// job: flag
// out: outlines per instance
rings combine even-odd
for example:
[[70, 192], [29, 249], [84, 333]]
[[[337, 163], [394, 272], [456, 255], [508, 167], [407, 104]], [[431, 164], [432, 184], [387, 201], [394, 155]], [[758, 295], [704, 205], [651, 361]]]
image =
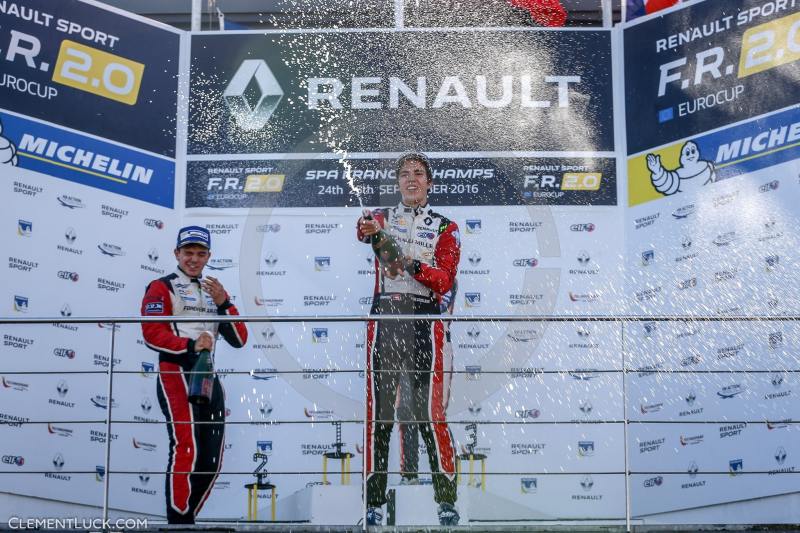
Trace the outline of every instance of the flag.
[[531, 13], [531, 17], [538, 25], [549, 27], [559, 27], [565, 24], [567, 17], [567, 13], [565, 9], [561, 4], [560, 0], [507, 0], [511, 5], [515, 7], [527, 10]]
[[642, 16], [647, 15], [672, 6], [680, 2], [682, 0], [627, 0], [626, 11], [626, 22]]

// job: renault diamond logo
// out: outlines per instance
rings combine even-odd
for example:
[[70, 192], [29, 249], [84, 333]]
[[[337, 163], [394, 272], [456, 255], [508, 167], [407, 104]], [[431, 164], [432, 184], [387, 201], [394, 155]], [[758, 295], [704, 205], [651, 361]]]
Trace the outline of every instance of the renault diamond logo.
[[787, 455], [786, 449], [781, 446], [779, 446], [776, 450], [774, 457], [778, 465], [784, 465], [782, 464], [786, 461]]
[[263, 127], [277, 108], [284, 94], [276, 78], [264, 60], [256, 59], [250, 59], [242, 62], [239, 68], [223, 93], [224, 100], [239, 127], [245, 130], [257, 130]]

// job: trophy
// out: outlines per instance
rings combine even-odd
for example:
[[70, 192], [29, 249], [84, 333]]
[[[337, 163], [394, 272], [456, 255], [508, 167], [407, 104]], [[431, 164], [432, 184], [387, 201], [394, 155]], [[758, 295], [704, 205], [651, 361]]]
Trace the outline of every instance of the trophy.
[[[487, 455], [476, 451], [478, 442], [477, 427], [477, 423], [473, 423], [465, 426], [470, 442], [462, 447], [462, 453], [458, 455], [457, 470], [457, 477], [461, 480], [461, 461], [468, 461], [468, 478], [467, 485], [473, 487], [480, 487], [484, 493], [486, 489], [486, 463]], [[481, 471], [480, 481], [475, 480], [474, 465], [475, 461], [480, 461]]]
[[323, 453], [323, 477], [322, 484], [325, 485], [329, 484], [327, 477], [327, 465], [329, 459], [337, 459], [341, 461], [341, 484], [345, 485], [349, 484], [351, 475], [350, 470], [350, 461], [354, 454], [350, 452], [341, 450], [344, 446], [342, 439], [342, 424], [340, 421], [332, 422], [335, 428], [336, 441], [332, 445], [334, 450]]
[[257, 450], [254, 454], [252, 460], [258, 464], [252, 475], [256, 477], [256, 481], [244, 485], [247, 490], [247, 498], [248, 520], [253, 521], [258, 521], [258, 494], [260, 490], [271, 490], [270, 501], [271, 520], [274, 522], [276, 518], [276, 499], [277, 497], [276, 486], [267, 479], [269, 475], [266, 468], [268, 462], [269, 456], [261, 450]]

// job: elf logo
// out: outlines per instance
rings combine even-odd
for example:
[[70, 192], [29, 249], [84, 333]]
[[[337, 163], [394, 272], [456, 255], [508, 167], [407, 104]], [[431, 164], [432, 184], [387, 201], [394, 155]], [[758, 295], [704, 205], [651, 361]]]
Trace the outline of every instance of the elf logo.
[[2, 463], [12, 465], [19, 466], [23, 466], [25, 462], [25, 458], [21, 456], [5, 455], [2, 458]]

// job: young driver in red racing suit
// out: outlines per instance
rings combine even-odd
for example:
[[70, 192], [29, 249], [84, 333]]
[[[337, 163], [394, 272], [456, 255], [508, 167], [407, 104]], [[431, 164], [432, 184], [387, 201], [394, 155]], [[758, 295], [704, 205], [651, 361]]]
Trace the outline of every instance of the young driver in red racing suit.
[[[191, 370], [201, 349], [213, 350], [216, 336], [219, 332], [232, 347], [240, 348], [247, 342], [247, 329], [243, 322], [216, 323], [200, 322], [149, 322], [141, 324], [146, 345], [159, 353], [159, 375], [157, 393], [161, 408], [167, 421], [167, 429], [170, 443], [165, 490], [168, 523], [192, 524], [207, 498], [220, 471], [224, 446], [225, 414], [224, 393], [219, 378], [215, 376], [211, 403], [206, 405], [196, 405], [188, 401], [188, 385], [191, 379]], [[210, 258], [210, 234], [204, 227], [188, 226], [179, 231], [175, 255], [179, 265], [176, 271], [149, 284], [142, 302], [141, 314], [145, 316], [198, 316], [238, 315], [237, 309], [230, 301], [222, 284], [215, 278], [202, 276], [203, 269]]]
[[[380, 508], [386, 501], [386, 493], [389, 444], [395, 413], [395, 402], [400, 375], [405, 372], [409, 376], [414, 397], [415, 420], [419, 420], [419, 429], [427, 449], [433, 479], [434, 497], [439, 506], [439, 520], [441, 525], [458, 525], [459, 515], [454, 505], [456, 500], [456, 459], [453, 439], [446, 422], [452, 366], [452, 354], [447, 325], [442, 321], [369, 321], [367, 327], [367, 382], [366, 475], [367, 525], [380, 525], [382, 520]], [[372, 314], [440, 314], [440, 300], [451, 288], [454, 282], [460, 257], [460, 238], [457, 225], [437, 212], [426, 203], [432, 180], [430, 163], [424, 154], [412, 153], [401, 157], [396, 163], [397, 178], [403, 200], [396, 207], [375, 210], [371, 217], [358, 219], [357, 238], [365, 243], [382, 228], [398, 241], [406, 257], [397, 265], [386, 268], [376, 262], [376, 281]]]

